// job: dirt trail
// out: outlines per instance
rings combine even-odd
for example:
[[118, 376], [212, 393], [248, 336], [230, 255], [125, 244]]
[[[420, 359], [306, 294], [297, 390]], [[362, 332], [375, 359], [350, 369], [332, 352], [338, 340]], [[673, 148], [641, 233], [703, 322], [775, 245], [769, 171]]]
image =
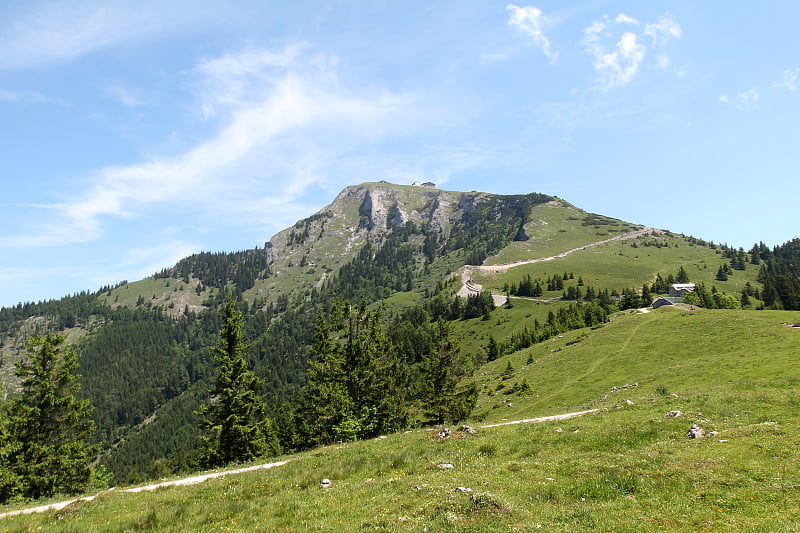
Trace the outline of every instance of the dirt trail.
[[596, 246], [606, 244], [612, 242], [632, 239], [636, 238], [659, 231], [654, 228], [642, 228], [642, 229], [615, 236], [611, 238], [592, 243], [557, 254], [553, 256], [524, 260], [508, 263], [496, 265], [483, 265], [474, 267], [486, 272], [505, 272], [507, 269], [522, 265], [548, 261], [564, 257], [570, 254]]
[[[121, 490], [118, 492], [135, 493], [145, 491], [152, 491], [164, 487], [186, 485], [191, 485], [203, 482], [207, 480], [228, 475], [232, 475], [239, 474], [256, 470], [267, 469], [285, 465], [288, 461], [276, 462], [237, 469], [200, 475], [143, 486]], [[87, 502], [94, 500], [100, 494], [113, 491], [116, 489], [110, 489], [93, 496], [83, 497], [61, 502], [30, 508], [16, 510], [3, 513], [0, 513], [0, 519], [7, 517], [39, 513], [55, 510], [60, 510], [74, 503]]]
[[[288, 460], [237, 469], [194, 476], [186, 478], [126, 489], [121, 490], [117, 492], [134, 493], [155, 490], [162, 487], [189, 485], [197, 484], [207, 480], [228, 475], [234, 475], [261, 469], [269, 469], [287, 464]], [[94, 496], [84, 497], [36, 507], [16, 510], [0, 513], [0, 519], [8, 517], [61, 510], [68, 506], [76, 503], [93, 501], [99, 494], [116, 490], [111, 489]], [[600, 408], [591, 410], [534, 418], [502, 422], [480, 426], [482, 428], [490, 428], [508, 425], [527, 423], [535, 423], [558, 420], [565, 420], [600, 411]]]
[[[551, 256], [524, 260], [514, 262], [495, 265], [466, 265], [462, 272], [462, 288], [457, 292], [458, 296], [465, 297], [471, 294], [479, 293], [482, 289], [481, 285], [472, 282], [473, 274], [476, 269], [483, 272], [506, 272], [508, 269], [523, 265], [549, 261], [564, 257], [573, 253], [587, 249], [596, 246], [612, 242], [632, 239], [661, 231], [650, 227], [644, 228], [592, 243]], [[505, 304], [506, 296], [492, 293], [497, 306]]]
[[482, 428], [487, 428], [526, 423], [538, 423], [550, 421], [564, 420], [581, 416], [592, 413], [599, 412], [600, 408], [583, 411], [535, 418], [509, 421], [479, 426]]

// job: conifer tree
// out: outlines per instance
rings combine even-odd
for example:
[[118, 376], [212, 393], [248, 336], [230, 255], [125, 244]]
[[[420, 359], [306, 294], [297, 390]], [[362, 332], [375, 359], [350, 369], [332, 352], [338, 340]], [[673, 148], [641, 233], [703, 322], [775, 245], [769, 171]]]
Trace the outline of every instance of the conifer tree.
[[684, 268], [683, 266], [680, 266], [678, 273], [675, 279], [677, 283], [687, 283], [689, 282], [689, 278], [688, 274]]
[[497, 342], [493, 336], [490, 336], [489, 339], [488, 344], [485, 349], [487, 358], [488, 361], [492, 361], [498, 358], [500, 354], [500, 348]]
[[250, 346], [243, 341], [243, 314], [237, 309], [235, 300], [229, 294], [222, 312], [223, 323], [220, 333], [215, 359], [219, 366], [219, 372], [210, 402], [201, 410], [202, 447], [202, 462], [209, 467], [219, 466], [231, 463], [248, 461], [263, 455], [274, 455], [279, 453], [279, 446], [270, 421], [266, 416], [263, 398], [258, 394], [262, 382], [248, 368], [246, 353]]
[[406, 426], [408, 419], [408, 407], [407, 403], [408, 377], [406, 367], [400, 359], [393, 344], [380, 327], [380, 313], [367, 311], [365, 304], [358, 306], [337, 303], [330, 314], [330, 323], [322, 314], [318, 317], [312, 359], [309, 363], [307, 384], [304, 391], [299, 424], [309, 446], [340, 440], [351, 440], [371, 437], [383, 432], [394, 431]]
[[642, 288], [641, 299], [641, 305], [644, 307], [648, 307], [652, 305], [653, 299], [650, 288], [647, 283], [644, 283]]
[[[299, 427], [304, 435], [307, 445], [311, 446], [334, 441], [334, 427], [343, 422], [343, 414], [353, 411], [353, 406], [348, 393], [344, 356], [340, 346], [334, 338], [330, 325], [321, 313], [317, 316], [317, 322], [313, 347], [312, 346], [313, 358], [308, 362], [307, 377], [307, 384], [304, 390], [303, 403], [300, 412]], [[332, 312], [338, 314], [338, 308]]]
[[21, 490], [21, 485], [19, 477], [15, 471], [11, 468], [10, 461], [11, 456], [18, 450], [19, 444], [16, 440], [12, 438], [8, 430], [8, 421], [4, 413], [0, 410], [0, 503], [4, 503], [17, 494]]
[[423, 406], [427, 415], [434, 423], [455, 422], [463, 420], [470, 414], [477, 400], [478, 392], [477, 387], [473, 384], [462, 388], [458, 387], [461, 360], [459, 354], [459, 347], [456, 341], [451, 337], [450, 330], [446, 322], [440, 318], [437, 324], [438, 343], [435, 351], [427, 356], [423, 362], [422, 382], [423, 386]]
[[11, 400], [8, 409], [8, 439], [0, 455], [5, 454], [7, 463], [5, 476], [1, 473], [0, 485], [6, 484], [5, 492], [16, 491], [24, 497], [35, 499], [61, 493], [73, 494], [85, 490], [92, 480], [91, 462], [98, 452], [98, 445], [89, 446], [86, 441], [94, 431], [94, 424], [89, 418], [90, 410], [89, 401], [76, 399], [80, 386], [77, 373], [77, 356], [71, 348], [64, 346], [66, 335], [33, 335], [25, 342], [30, 360], [17, 363], [15, 374], [21, 381], [22, 393]]

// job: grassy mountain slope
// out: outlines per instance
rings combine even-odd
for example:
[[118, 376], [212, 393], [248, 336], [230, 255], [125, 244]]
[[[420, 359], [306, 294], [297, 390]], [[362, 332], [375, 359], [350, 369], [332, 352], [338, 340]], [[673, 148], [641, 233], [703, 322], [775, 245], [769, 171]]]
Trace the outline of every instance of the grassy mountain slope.
[[[246, 531], [321, 531], [325, 530], [442, 531], [794, 531], [800, 528], [800, 509], [796, 506], [800, 467], [794, 452], [800, 443], [798, 376], [792, 369], [800, 352], [797, 330], [783, 325], [795, 319], [793, 312], [680, 310], [665, 308], [647, 314], [621, 313], [602, 328], [578, 330], [487, 364], [476, 376], [483, 390], [478, 413], [488, 422], [596, 407], [599, 412], [566, 421], [481, 428], [476, 436], [458, 432], [444, 440], [421, 430], [377, 440], [323, 448], [295, 456], [283, 468], [212, 480], [198, 486], [168, 488], [144, 494], [107, 493], [58, 513], [3, 519], [0, 530], [97, 531]], [[534, 388], [528, 396], [514, 396], [497, 389], [524, 379]], [[690, 424], [699, 424], [709, 434], [694, 441], [685, 437]], [[328, 490], [318, 488], [322, 477], [333, 481]], [[682, 417], [665, 416], [672, 410], [682, 410]], [[442, 463], [454, 465], [450, 470], [436, 467]], [[509, 360], [515, 369], [505, 376]]]
[[[197, 407], [205, 401], [214, 370], [210, 346], [214, 346], [219, 323], [215, 308], [226, 290], [238, 293], [246, 305], [248, 338], [255, 343], [250, 361], [257, 374], [267, 381], [264, 391], [273, 414], [301, 388], [316, 308], [333, 292], [356, 299], [366, 297], [392, 314], [435, 293], [451, 299], [461, 283], [443, 281], [467, 264], [498, 264], [553, 256], [643, 228], [636, 225], [582, 211], [560, 199], [538, 194], [503, 196], [475, 192], [465, 193], [379, 183], [368, 183], [347, 188], [327, 207], [274, 236], [264, 248], [228, 253], [198, 253], [149, 278], [104, 289], [97, 293], [18, 310], [19, 320], [2, 321], [2, 370], [7, 392], [15, 387], [10, 375], [13, 361], [20, 356], [23, 333], [63, 323], [81, 354], [85, 393], [92, 395], [101, 437], [107, 447], [103, 461], [122, 480], [146, 479], [181, 469], [191, 455]], [[720, 250], [687, 237], [663, 233], [589, 247], [549, 261], [523, 265], [500, 272], [472, 271], [475, 281], [500, 293], [506, 283], [517, 283], [524, 275], [543, 276], [570, 271], [575, 277], [563, 281], [567, 289], [581, 281], [598, 289], [619, 290], [652, 281], [656, 274], [674, 273], [683, 265], [694, 281], [712, 282], [717, 267], [725, 261]], [[559, 300], [563, 291], [550, 291], [542, 296], [550, 302], [515, 300], [514, 308], [493, 310], [490, 320], [459, 320], [453, 326], [469, 358], [479, 365], [490, 337], [502, 342], [569, 303]], [[748, 265], [724, 282], [715, 282], [721, 290], [737, 291], [748, 281], [755, 283], [759, 267]], [[491, 408], [501, 394], [500, 383], [492, 383], [478, 409], [481, 416], [492, 419]], [[527, 385], [537, 388], [533, 376]]]

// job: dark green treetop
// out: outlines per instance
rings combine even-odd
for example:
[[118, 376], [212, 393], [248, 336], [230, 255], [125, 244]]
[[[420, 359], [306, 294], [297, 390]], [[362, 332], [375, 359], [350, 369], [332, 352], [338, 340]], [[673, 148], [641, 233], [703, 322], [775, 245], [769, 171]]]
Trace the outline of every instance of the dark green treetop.
[[201, 438], [203, 463], [210, 467], [252, 460], [263, 455], [274, 455], [279, 453], [279, 446], [272, 429], [270, 420], [266, 418], [263, 398], [258, 394], [262, 382], [248, 369], [247, 352], [250, 346], [243, 341], [243, 317], [232, 297], [228, 296], [222, 312], [223, 322], [215, 357], [219, 370], [215, 387], [211, 392], [211, 400], [201, 411], [201, 429], [205, 430]]
[[91, 464], [98, 452], [98, 446], [90, 446], [85, 442], [94, 433], [94, 423], [89, 419], [90, 411], [89, 400], [78, 400], [76, 395], [80, 389], [76, 355], [72, 348], [65, 346], [66, 337], [62, 335], [34, 335], [25, 342], [30, 360], [17, 363], [15, 373], [21, 380], [22, 393], [12, 398], [7, 407], [7, 432], [14, 445], [5, 447], [6, 472], [6, 497], [15, 492], [25, 498], [39, 498], [61, 493], [74, 494], [87, 489], [92, 479]]

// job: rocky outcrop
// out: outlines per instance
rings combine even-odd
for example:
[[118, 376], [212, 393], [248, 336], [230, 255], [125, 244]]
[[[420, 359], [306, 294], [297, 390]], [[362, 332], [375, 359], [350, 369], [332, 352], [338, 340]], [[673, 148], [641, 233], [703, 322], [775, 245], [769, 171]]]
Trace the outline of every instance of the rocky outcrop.
[[403, 226], [409, 220], [409, 216], [400, 205], [396, 192], [389, 189], [377, 189], [370, 190], [365, 187], [364, 199], [359, 208], [359, 215], [362, 220], [361, 224], [368, 230], [368, 238], [374, 242], [378, 242], [394, 228]]

